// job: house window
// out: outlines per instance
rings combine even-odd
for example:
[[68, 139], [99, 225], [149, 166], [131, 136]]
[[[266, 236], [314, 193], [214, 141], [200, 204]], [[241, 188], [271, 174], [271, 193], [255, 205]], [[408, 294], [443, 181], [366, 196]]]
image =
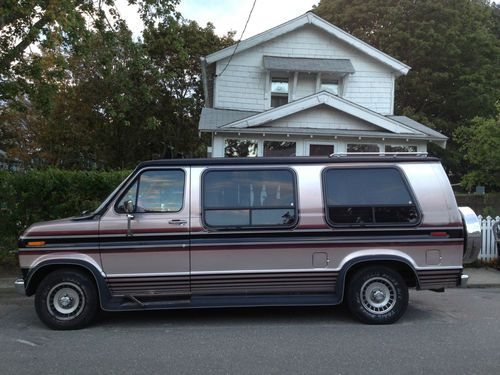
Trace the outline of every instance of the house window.
[[320, 89], [326, 91], [327, 91], [336, 95], [339, 95], [339, 80], [329, 79], [322, 79]]
[[385, 145], [385, 152], [417, 152], [417, 146], [415, 145]]
[[414, 200], [399, 170], [395, 168], [373, 168], [369, 169], [359, 168], [345, 168], [340, 169], [329, 169], [324, 174], [324, 179], [327, 214], [327, 220], [331, 225], [352, 226], [389, 225], [397, 224], [404, 225], [416, 225], [419, 221], [420, 216]]
[[347, 144], [347, 152], [354, 152], [352, 153], [361, 152], [380, 152], [380, 147], [376, 144]]
[[334, 145], [326, 144], [309, 144], [309, 156], [328, 156], [334, 153]]
[[284, 105], [288, 103], [289, 87], [289, 82], [288, 78], [273, 77], [271, 81], [271, 107], [275, 108]]
[[212, 227], [225, 228], [229, 229], [243, 227], [263, 227], [274, 226], [289, 227], [295, 225], [297, 216], [296, 207], [296, 194], [294, 174], [290, 170], [280, 169], [271, 170], [209, 170], [203, 177], [203, 218], [206, 225]]
[[226, 139], [225, 144], [224, 157], [256, 157], [258, 154], [258, 141], [254, 140], [236, 139]]
[[296, 143], [294, 142], [268, 141], [264, 141], [263, 156], [268, 157], [281, 157], [296, 156]]

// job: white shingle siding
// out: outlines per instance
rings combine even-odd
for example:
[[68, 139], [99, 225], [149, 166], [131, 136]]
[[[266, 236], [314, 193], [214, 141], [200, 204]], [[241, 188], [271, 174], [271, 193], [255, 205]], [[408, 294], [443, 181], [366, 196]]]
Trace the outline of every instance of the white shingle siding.
[[328, 129], [351, 130], [357, 130], [380, 131], [380, 128], [368, 123], [355, 118], [339, 111], [335, 111], [330, 108], [324, 107], [319, 107], [306, 110], [298, 113], [272, 122], [272, 127], [278, 127], [285, 128], [289, 127], [294, 128], [305, 128]]
[[[394, 91], [394, 76], [390, 68], [320, 30], [309, 25], [234, 55], [229, 65], [223, 75], [216, 78], [215, 90], [215, 108], [221, 108], [259, 111], [263, 111], [269, 108], [269, 98], [265, 96], [267, 75], [263, 67], [263, 56], [299, 57], [343, 59], [350, 59], [356, 72], [349, 77], [344, 88], [343, 96], [347, 99], [382, 114], [392, 114], [392, 107]], [[301, 74], [298, 81], [298, 86], [295, 99], [312, 94], [315, 88], [314, 73], [308, 78]], [[226, 65], [229, 58], [225, 58], [217, 62], [216, 71], [219, 75]]]

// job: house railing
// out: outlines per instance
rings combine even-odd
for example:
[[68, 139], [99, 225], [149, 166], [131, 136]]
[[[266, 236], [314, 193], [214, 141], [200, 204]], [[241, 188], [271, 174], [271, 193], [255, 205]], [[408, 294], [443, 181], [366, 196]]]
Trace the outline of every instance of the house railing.
[[494, 229], [495, 231], [496, 227], [494, 227], [495, 223], [500, 222], [500, 217], [498, 216], [494, 218], [488, 216], [484, 219], [480, 214], [478, 217], [481, 223], [482, 245], [480, 253], [478, 257], [480, 261], [491, 261], [499, 257], [498, 251], [498, 247], [500, 247], [500, 242], [497, 246], [497, 239], [495, 236]]

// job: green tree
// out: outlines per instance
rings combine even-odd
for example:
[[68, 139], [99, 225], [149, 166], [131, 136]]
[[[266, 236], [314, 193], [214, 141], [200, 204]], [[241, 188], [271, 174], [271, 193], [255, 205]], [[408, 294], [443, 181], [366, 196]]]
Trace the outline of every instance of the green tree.
[[231, 35], [221, 38], [216, 35], [211, 24], [201, 27], [194, 22], [184, 20], [169, 6], [173, 1], [144, 1], [140, 14], [147, 20], [143, 38], [135, 41], [125, 22], [116, 17], [112, 26], [105, 22], [97, 22], [85, 32], [85, 37], [71, 41], [55, 40], [51, 43], [40, 43], [38, 52], [24, 56], [21, 70], [8, 81], [22, 88], [15, 97], [0, 103], [0, 146], [29, 167], [55, 166], [61, 168], [117, 168], [132, 167], [140, 160], [181, 155], [196, 155], [204, 151], [204, 142], [198, 138], [197, 125], [203, 101], [201, 78], [200, 57], [232, 43]]
[[500, 191], [500, 103], [496, 106], [497, 112], [496, 117], [488, 118], [477, 117], [472, 120], [469, 126], [462, 126], [455, 131], [455, 136], [459, 145], [464, 158], [471, 166], [471, 170], [463, 178], [462, 184], [467, 190], [471, 191], [477, 185], [482, 185], [491, 190]]

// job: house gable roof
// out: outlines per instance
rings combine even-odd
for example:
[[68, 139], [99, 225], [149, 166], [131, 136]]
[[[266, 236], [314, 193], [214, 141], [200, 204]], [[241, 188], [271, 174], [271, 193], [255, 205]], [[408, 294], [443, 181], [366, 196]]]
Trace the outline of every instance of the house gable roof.
[[421, 132], [400, 122], [387, 117], [325, 91], [320, 92], [309, 96], [270, 110], [250, 116], [222, 126], [219, 128], [229, 127], [234, 129], [243, 128], [251, 128], [261, 126], [284, 117], [321, 105], [325, 105], [377, 126], [383, 130], [396, 134], [421, 134]]
[[323, 19], [311, 12], [307, 13], [273, 28], [244, 40], [239, 43], [213, 53], [203, 58], [204, 63], [211, 64], [220, 60], [228, 57], [235, 53], [239, 53], [248, 49], [309, 24], [313, 25], [321, 29], [358, 50], [370, 56], [376, 60], [390, 67], [400, 75], [406, 75], [411, 67], [373, 47]]

